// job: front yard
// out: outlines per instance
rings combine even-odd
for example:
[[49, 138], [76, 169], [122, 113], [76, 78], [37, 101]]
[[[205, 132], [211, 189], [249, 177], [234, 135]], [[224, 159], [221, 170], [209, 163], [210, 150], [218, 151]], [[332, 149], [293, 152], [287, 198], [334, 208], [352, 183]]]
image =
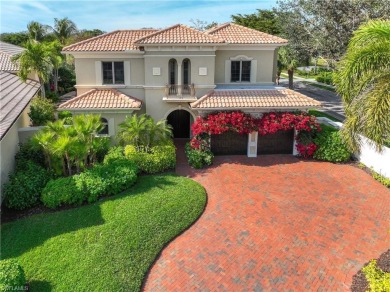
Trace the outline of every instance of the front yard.
[[191, 180], [170, 174], [162, 175], [141, 176], [137, 184], [128, 191], [92, 204], [69, 210], [54, 213], [37, 215], [3, 225], [1, 237], [2, 259], [14, 258], [22, 265], [32, 291], [139, 291], [148, 270], [163, 247], [170, 241], [193, 223], [202, 213], [206, 203], [206, 194], [202, 186]]

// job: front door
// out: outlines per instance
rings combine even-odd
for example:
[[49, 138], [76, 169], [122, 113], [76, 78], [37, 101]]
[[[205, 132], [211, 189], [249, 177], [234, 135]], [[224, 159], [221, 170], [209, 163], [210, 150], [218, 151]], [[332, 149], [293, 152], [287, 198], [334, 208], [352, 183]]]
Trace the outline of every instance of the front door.
[[184, 110], [175, 110], [168, 115], [167, 119], [167, 123], [171, 125], [173, 128], [173, 134], [174, 138], [189, 138], [190, 136], [190, 114], [188, 111]]

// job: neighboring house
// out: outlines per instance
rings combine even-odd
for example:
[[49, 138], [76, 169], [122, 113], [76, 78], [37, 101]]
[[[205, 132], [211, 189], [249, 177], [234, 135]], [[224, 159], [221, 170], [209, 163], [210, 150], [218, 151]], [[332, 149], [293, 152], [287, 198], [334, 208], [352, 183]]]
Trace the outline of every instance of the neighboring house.
[[36, 75], [32, 74], [26, 82], [21, 81], [17, 74], [19, 68], [18, 64], [14, 64], [10, 59], [15, 55], [23, 51], [23, 48], [6, 43], [0, 41], [0, 140], [0, 144], [1, 154], [0, 159], [1, 167], [0, 196], [2, 193], [3, 184], [8, 180], [8, 175], [14, 169], [15, 155], [19, 147], [19, 142], [18, 129], [29, 125], [29, 120], [28, 114], [30, 100], [37, 94], [40, 89], [40, 84]]
[[73, 55], [75, 59], [77, 96], [59, 106], [59, 110], [68, 110], [74, 113], [99, 113], [107, 125], [106, 134], [112, 136], [116, 135], [118, 124], [124, 120], [125, 116], [134, 113], [149, 113], [155, 120], [166, 119], [173, 127], [174, 138], [189, 138], [191, 134], [190, 126], [198, 115], [204, 115], [210, 112], [226, 110], [239, 110], [258, 115], [266, 111], [282, 111], [303, 110], [320, 104], [316, 101], [292, 90], [274, 86], [277, 73], [277, 51], [279, 47], [287, 44], [287, 40], [231, 23], [226, 23], [204, 32], [179, 24], [160, 30], [118, 30], [65, 47], [63, 53]]

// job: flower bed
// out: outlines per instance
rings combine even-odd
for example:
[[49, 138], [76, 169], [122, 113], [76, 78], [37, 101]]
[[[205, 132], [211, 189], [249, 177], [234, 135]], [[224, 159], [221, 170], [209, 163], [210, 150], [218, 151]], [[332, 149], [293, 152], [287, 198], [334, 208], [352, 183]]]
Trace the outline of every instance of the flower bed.
[[292, 112], [276, 112], [264, 113], [261, 118], [255, 118], [248, 114], [238, 111], [232, 112], [222, 112], [210, 114], [206, 118], [198, 117], [192, 126], [193, 136], [190, 142], [191, 148], [200, 151], [205, 152], [210, 151], [210, 136], [223, 133], [229, 131], [233, 131], [242, 134], [248, 134], [256, 130], [260, 135], [273, 134], [281, 130], [288, 130], [295, 129], [299, 132], [295, 138], [297, 142], [297, 149], [300, 155], [304, 157], [312, 157], [316, 149], [316, 145], [312, 141], [314, 134], [322, 130], [321, 129], [315, 117], [302, 112], [290, 113]]

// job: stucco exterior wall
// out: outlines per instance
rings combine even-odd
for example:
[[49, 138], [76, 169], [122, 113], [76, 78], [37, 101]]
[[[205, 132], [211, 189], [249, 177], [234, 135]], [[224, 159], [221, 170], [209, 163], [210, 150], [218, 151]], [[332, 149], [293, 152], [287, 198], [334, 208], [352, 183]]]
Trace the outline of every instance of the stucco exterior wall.
[[5, 135], [0, 142], [0, 150], [1, 154], [0, 159], [1, 170], [0, 183], [0, 203], [3, 199], [3, 186], [8, 180], [8, 174], [14, 170], [15, 162], [15, 155], [19, 148], [19, 143], [18, 128], [29, 126], [29, 119], [28, 117], [29, 105], [22, 113]]
[[[242, 55], [251, 58], [256, 61], [256, 81], [251, 83], [263, 85], [272, 85], [275, 79], [276, 72], [275, 69], [275, 49], [271, 49], [269, 50], [216, 50], [215, 67], [215, 84], [226, 84], [225, 71], [226, 61], [238, 56]], [[241, 84], [247, 84], [250, 82], [244, 82]], [[228, 79], [230, 80], [230, 74]], [[233, 84], [238, 84], [236, 83], [230, 83]]]

